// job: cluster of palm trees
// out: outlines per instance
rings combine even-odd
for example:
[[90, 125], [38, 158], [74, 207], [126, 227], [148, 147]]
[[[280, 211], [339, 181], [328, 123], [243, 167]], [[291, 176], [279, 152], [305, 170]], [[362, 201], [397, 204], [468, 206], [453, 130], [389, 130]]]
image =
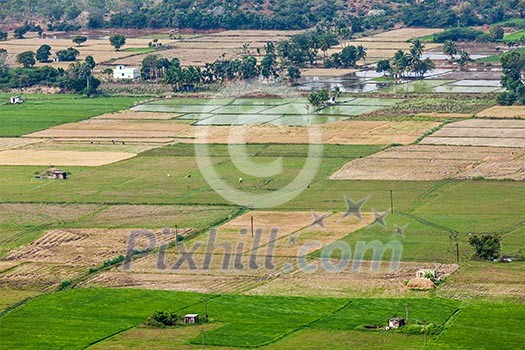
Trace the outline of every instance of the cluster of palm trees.
[[408, 52], [401, 50], [396, 51], [394, 55], [391, 59], [382, 60], [378, 62], [376, 71], [386, 73], [396, 80], [404, 78], [422, 78], [429, 71], [435, 68], [435, 65], [430, 58], [422, 59], [422, 54], [424, 50], [425, 46], [420, 40], [414, 40], [411, 45]]
[[[444, 42], [443, 53], [449, 56], [450, 57], [450, 61], [456, 62], [460, 67], [460, 69], [463, 69], [468, 62], [472, 61], [468, 52], [464, 50], [459, 51], [457, 47], [456, 42], [449, 40], [448, 40]], [[458, 55], [458, 57], [457, 58], [454, 56]]]

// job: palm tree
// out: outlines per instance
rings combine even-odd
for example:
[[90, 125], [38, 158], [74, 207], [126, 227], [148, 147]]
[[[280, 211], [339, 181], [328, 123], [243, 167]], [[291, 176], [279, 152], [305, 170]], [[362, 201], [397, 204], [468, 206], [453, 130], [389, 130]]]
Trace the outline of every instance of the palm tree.
[[411, 47], [410, 46], [410, 51], [414, 56], [421, 57], [422, 54], [425, 47], [425, 46], [419, 39], [415, 39], [417, 40], [414, 40]]
[[394, 54], [392, 65], [392, 69], [396, 80], [403, 77], [403, 73], [407, 68], [409, 65], [409, 57], [404, 51], [400, 49]]
[[443, 53], [451, 57], [449, 58], [452, 60], [453, 60], [455, 55], [458, 53], [457, 46], [455, 42], [450, 40], [448, 40], [444, 42]]
[[364, 62], [365, 67], [366, 66], [367, 50], [366, 48], [361, 45], [358, 45], [356, 54], [357, 60], [361, 60], [361, 58]]

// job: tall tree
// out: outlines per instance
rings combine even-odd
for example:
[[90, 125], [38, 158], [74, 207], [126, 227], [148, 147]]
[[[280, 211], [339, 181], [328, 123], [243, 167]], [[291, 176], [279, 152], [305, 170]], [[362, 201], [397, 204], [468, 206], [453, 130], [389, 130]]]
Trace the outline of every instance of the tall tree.
[[356, 49], [356, 57], [358, 61], [361, 60], [363, 60], [365, 65], [366, 65], [367, 51], [367, 50], [364, 46], [360, 45], [358, 45]]
[[443, 52], [444, 54], [449, 56], [452, 61], [454, 59], [454, 55], [458, 54], [458, 51], [457, 46], [455, 42], [450, 40], [446, 40], [443, 47]]
[[36, 52], [36, 59], [40, 62], [48, 62], [51, 55], [51, 48], [49, 45], [45, 44], [44, 44], [40, 46]]
[[118, 34], [114, 34], [109, 37], [110, 44], [117, 50], [115, 51], [119, 51], [121, 47], [125, 45], [126, 41], [126, 37], [123, 35]]
[[82, 46], [80, 45], [84, 43], [89, 39], [85, 36], [82, 36], [78, 35], [74, 37], [73, 36], [72, 42], [76, 44], [78, 45], [76, 46]]
[[35, 53], [32, 51], [26, 51], [17, 55], [16, 59], [18, 63], [22, 64], [24, 68], [28, 68], [34, 66], [36, 62], [35, 57]]

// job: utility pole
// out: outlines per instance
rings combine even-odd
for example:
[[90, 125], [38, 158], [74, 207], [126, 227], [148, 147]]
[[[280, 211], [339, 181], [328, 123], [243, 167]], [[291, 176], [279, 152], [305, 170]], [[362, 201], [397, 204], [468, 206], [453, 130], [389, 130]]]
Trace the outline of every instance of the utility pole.
[[394, 214], [394, 205], [393, 190], [390, 190], [390, 194], [391, 210], [391, 214]]
[[457, 262], [459, 265], [460, 259], [459, 243], [457, 240], [456, 243], [456, 256]]
[[202, 328], [200, 329], [202, 341], [202, 349], [204, 350], [205, 348], [205, 330]]
[[409, 306], [407, 303], [405, 306], [405, 323], [408, 324], [409, 316]]

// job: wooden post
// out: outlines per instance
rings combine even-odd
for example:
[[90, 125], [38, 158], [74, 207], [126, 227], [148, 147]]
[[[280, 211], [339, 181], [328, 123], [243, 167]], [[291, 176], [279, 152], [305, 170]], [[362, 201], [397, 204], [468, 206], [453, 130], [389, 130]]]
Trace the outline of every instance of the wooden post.
[[254, 219], [252, 214], [251, 219], [251, 233], [253, 239], [254, 236]]
[[456, 254], [457, 262], [459, 265], [460, 259], [459, 243], [459, 242], [456, 241]]

